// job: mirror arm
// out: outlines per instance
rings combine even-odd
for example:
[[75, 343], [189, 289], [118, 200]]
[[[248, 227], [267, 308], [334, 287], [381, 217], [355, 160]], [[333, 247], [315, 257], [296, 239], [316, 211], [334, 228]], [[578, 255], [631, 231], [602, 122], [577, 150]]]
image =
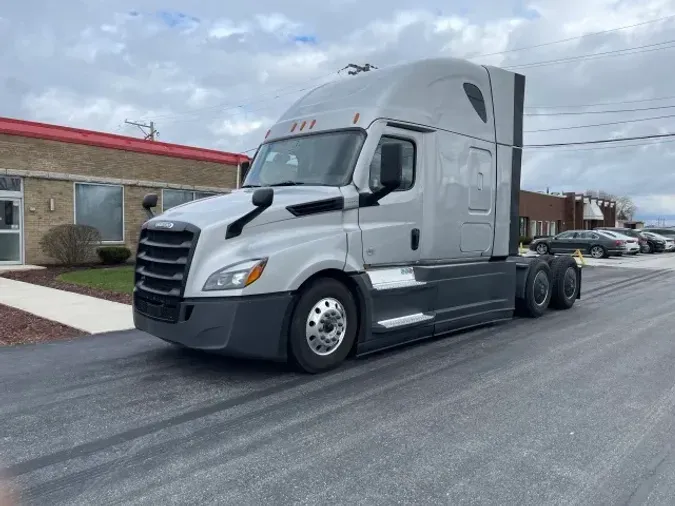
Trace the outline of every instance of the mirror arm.
[[359, 193], [359, 207], [368, 207], [378, 205], [380, 200], [394, 191], [394, 189], [383, 187], [379, 189], [372, 192]]

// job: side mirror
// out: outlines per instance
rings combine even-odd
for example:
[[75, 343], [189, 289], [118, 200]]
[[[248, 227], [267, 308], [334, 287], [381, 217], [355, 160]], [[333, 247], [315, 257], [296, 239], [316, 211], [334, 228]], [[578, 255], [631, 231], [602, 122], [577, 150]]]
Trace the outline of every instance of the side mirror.
[[391, 192], [397, 189], [401, 186], [402, 182], [403, 154], [403, 148], [401, 144], [397, 143], [382, 144], [381, 151], [380, 182], [384, 188]]
[[155, 193], [150, 193], [145, 195], [142, 202], [142, 206], [145, 210], [149, 218], [155, 217], [154, 216], [152, 209], [156, 207], [158, 203], [158, 195]]
[[273, 188], [260, 188], [256, 189], [252, 196], [252, 204], [258, 208], [267, 208], [271, 206], [273, 202], [274, 196], [274, 192]]

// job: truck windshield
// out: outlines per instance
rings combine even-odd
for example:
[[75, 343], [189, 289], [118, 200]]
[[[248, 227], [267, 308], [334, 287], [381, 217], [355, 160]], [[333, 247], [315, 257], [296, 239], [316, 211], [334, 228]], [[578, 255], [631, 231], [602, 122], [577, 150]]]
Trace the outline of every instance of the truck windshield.
[[266, 143], [261, 146], [244, 182], [244, 187], [259, 186], [294, 185], [343, 186], [350, 183], [353, 170], [366, 134], [359, 130], [342, 131], [307, 135]]

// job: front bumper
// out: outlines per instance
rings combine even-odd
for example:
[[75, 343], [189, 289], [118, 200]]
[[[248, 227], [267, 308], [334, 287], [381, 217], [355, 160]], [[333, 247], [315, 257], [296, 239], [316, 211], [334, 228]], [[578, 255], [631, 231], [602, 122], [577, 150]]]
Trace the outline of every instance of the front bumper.
[[204, 350], [228, 356], [279, 361], [286, 360], [286, 350], [288, 321], [294, 296], [290, 293], [271, 294], [262, 296], [186, 299], [178, 303], [171, 312], [175, 321], [167, 321], [165, 309], [135, 292], [134, 296], [133, 313], [134, 323], [136, 328], [163, 340], [193, 349]]

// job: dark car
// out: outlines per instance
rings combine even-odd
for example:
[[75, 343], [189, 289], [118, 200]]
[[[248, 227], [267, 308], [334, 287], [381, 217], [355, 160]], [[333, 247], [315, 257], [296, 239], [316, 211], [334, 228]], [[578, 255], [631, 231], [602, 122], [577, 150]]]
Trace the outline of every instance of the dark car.
[[549, 253], [556, 254], [570, 254], [578, 250], [585, 254], [589, 254], [592, 258], [605, 258], [613, 255], [616, 256], [622, 255], [626, 250], [625, 241], [614, 239], [590, 230], [569, 230], [561, 233], [553, 237], [546, 237], [533, 240], [529, 248], [541, 255]]
[[[664, 237], [669, 240], [675, 240], [675, 228], [671, 227], [648, 227], [644, 229], [643, 228], [643, 232], [648, 232], [656, 234], [660, 236]], [[666, 250], [668, 250], [668, 245], [666, 245]]]
[[623, 228], [619, 227], [599, 227], [594, 230], [605, 230], [618, 233], [637, 238], [640, 245], [640, 249], [642, 253], [650, 253], [663, 252], [665, 249], [665, 242], [656, 239], [645, 234], [643, 230]]

